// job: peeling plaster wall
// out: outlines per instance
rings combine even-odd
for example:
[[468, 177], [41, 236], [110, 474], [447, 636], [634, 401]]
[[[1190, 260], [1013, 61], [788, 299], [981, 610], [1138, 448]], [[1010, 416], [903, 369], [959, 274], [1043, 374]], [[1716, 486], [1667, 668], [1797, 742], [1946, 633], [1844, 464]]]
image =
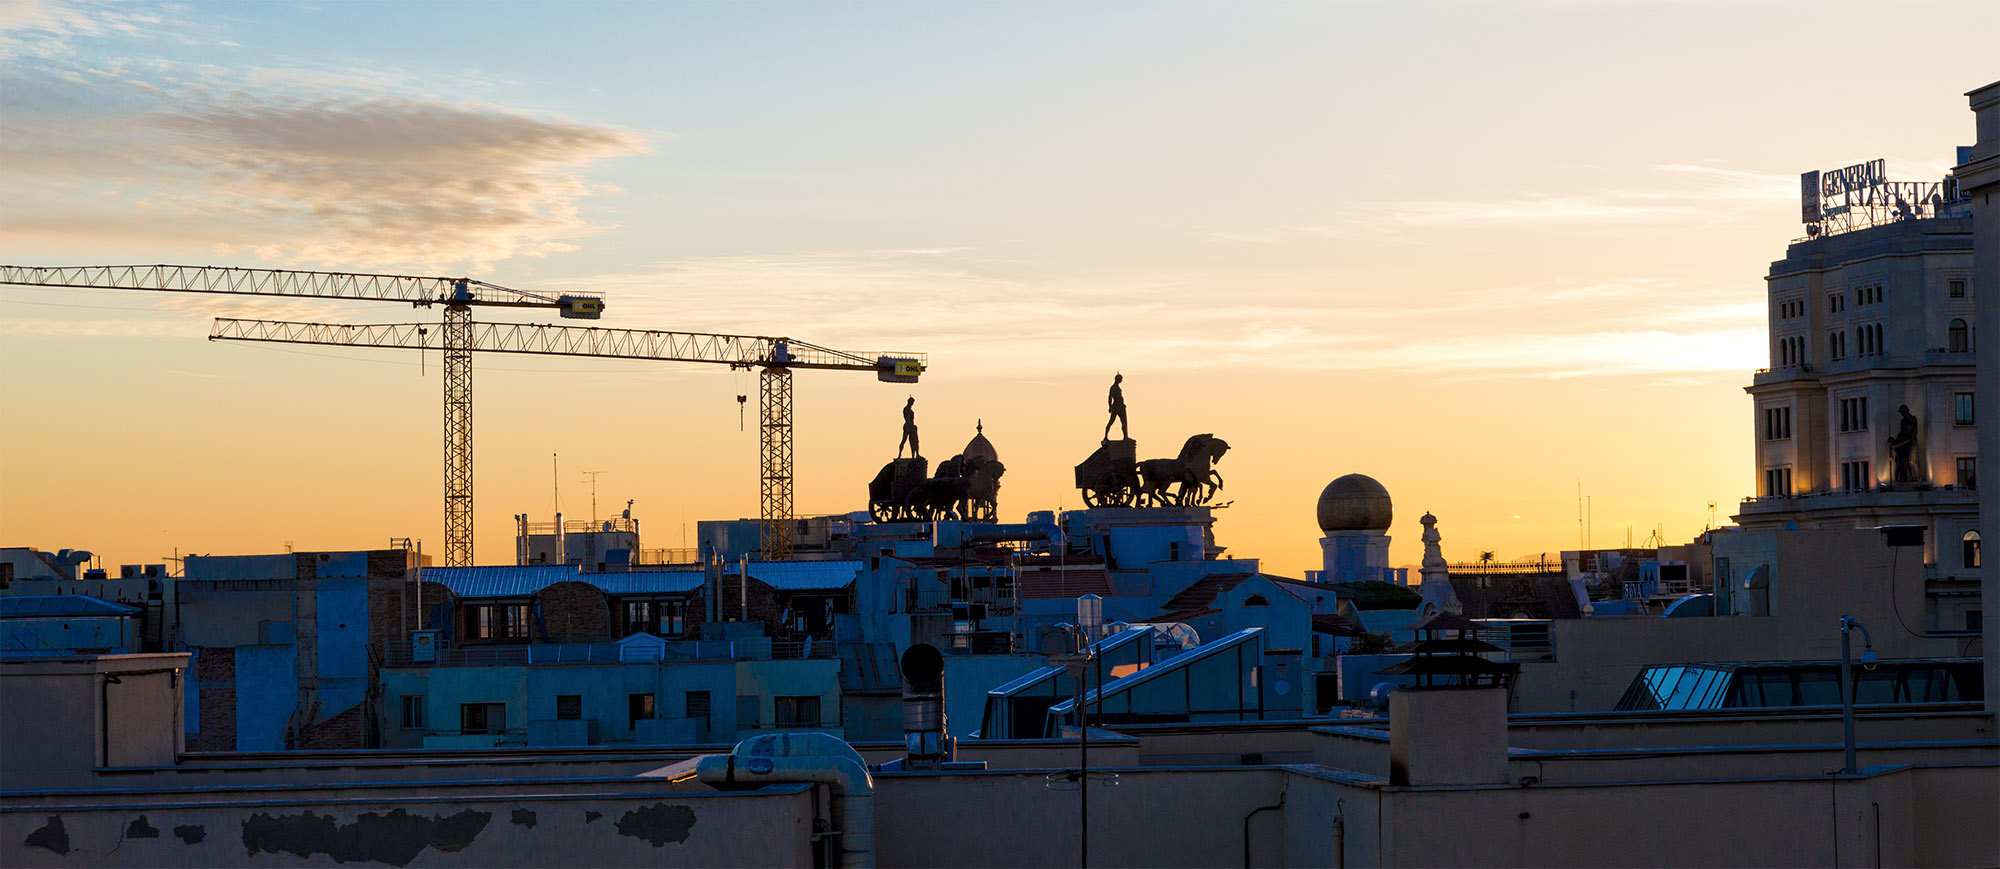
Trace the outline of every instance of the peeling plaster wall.
[[110, 865], [169, 867], [335, 865], [382, 866], [811, 866], [812, 786], [796, 784], [753, 794], [674, 793], [437, 799], [358, 799], [274, 806], [253, 803], [75, 808], [58, 806], [0, 810], [0, 865], [11, 867]]

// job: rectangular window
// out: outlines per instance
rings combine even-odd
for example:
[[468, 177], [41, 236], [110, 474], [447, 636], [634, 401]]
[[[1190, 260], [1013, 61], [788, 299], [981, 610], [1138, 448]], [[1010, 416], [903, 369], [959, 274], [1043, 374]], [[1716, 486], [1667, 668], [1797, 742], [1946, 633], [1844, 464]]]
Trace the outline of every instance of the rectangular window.
[[426, 716], [425, 695], [401, 695], [401, 728], [407, 730], [421, 730], [426, 728]]
[[818, 726], [820, 722], [820, 697], [816, 695], [782, 696], [774, 698], [774, 713], [777, 726], [784, 727]]
[[1791, 408], [1787, 407], [1765, 408], [1765, 440], [1782, 440], [1791, 438]]
[[1962, 280], [1950, 280], [1948, 283], [1948, 294], [1951, 299], [1964, 298], [1966, 295], [1966, 281]]
[[1868, 431], [1869, 426], [1867, 397], [1840, 398], [1840, 432]]
[[707, 691], [690, 691], [685, 693], [685, 703], [686, 717], [696, 722], [698, 727], [704, 729], [710, 726], [711, 704], [711, 694]]
[[628, 695], [629, 729], [635, 729], [638, 720], [655, 718], [654, 693], [636, 693]]
[[636, 633], [650, 633], [653, 629], [653, 602], [647, 601], [632, 601], [625, 604], [625, 621], [623, 635], [629, 635]]
[[582, 716], [582, 695], [557, 695], [556, 700], [556, 720], [580, 720]]
[[1842, 479], [1842, 490], [1847, 491], [1866, 491], [1872, 489], [1874, 485], [1874, 481], [1870, 472], [1870, 462], [1864, 460], [1860, 461], [1841, 462]]
[[1844, 295], [1839, 293], [1835, 293], [1828, 296], [1828, 309], [1829, 313], [1838, 313], [1844, 310]]
[[1790, 467], [1765, 469], [1765, 496], [1784, 497], [1791, 495], [1791, 471]]
[[505, 703], [461, 703], [461, 732], [465, 734], [477, 734], [494, 733], [505, 730]]
[[1974, 392], [1956, 392], [1954, 396], [1954, 424], [1961, 426], [1970, 426], [1975, 424], [1975, 415]]
[[1976, 457], [1968, 456], [1956, 457], [1955, 464], [1955, 485], [1964, 488], [1976, 488]]
[[663, 601], [658, 604], [658, 633], [663, 636], [676, 637], [684, 635], [686, 627], [687, 601]]
[[529, 639], [529, 605], [524, 603], [514, 604], [481, 604], [468, 606], [467, 615], [468, 638], [486, 640], [513, 639]]

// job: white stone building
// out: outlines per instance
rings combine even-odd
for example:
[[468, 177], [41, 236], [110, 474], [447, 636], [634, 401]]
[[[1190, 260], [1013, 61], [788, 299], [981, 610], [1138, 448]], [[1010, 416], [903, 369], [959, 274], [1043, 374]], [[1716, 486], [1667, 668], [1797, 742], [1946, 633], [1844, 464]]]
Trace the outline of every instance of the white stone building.
[[1748, 530], [1916, 525], [1925, 527], [1925, 561], [1931, 580], [1976, 580], [1979, 574], [1978, 416], [2000, 412], [1990, 400], [1980, 402], [1975, 355], [1979, 334], [1973, 261], [1973, 226], [1966, 203], [1947, 185], [1883, 181], [1879, 162], [1824, 174], [1844, 180], [1819, 182], [1819, 173], [1807, 173], [1805, 185], [1809, 236], [1790, 245], [1784, 259], [1772, 263], [1767, 278], [1771, 367], [1754, 375], [1752, 428], [1758, 472], [1757, 496], [1746, 500], [1735, 520]]

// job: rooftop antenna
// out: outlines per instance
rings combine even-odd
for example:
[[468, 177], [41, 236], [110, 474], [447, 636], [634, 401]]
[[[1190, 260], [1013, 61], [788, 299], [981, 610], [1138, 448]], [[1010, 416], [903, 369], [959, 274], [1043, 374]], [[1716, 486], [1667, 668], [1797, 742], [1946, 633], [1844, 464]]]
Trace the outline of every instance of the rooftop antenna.
[[591, 487], [592, 521], [594, 527], [598, 521], [596, 497], [596, 476], [604, 472], [601, 471], [586, 471], [582, 472], [589, 477], [588, 481]]
[[552, 482], [554, 494], [554, 500], [552, 513], [557, 514], [561, 512], [560, 498], [558, 454], [552, 451]]
[[1703, 530], [1711, 529], [1715, 527], [1715, 523], [1714, 512], [1718, 502], [1711, 500], [1707, 502], [1709, 514], [1708, 528]]

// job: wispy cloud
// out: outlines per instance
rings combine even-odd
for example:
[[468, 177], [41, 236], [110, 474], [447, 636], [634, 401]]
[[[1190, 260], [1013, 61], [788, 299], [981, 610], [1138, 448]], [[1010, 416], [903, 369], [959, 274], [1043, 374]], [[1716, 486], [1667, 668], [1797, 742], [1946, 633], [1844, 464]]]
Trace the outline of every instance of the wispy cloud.
[[1489, 227], [1713, 220], [1718, 202], [1778, 202], [1797, 196], [1797, 175], [1691, 164], [1663, 164], [1649, 170], [1655, 184], [1557, 193], [1521, 193], [1458, 199], [1412, 199], [1343, 203], [1340, 212], [1317, 221], [1265, 228], [1231, 227], [1210, 231], [1210, 240], [1228, 244], [1267, 245], [1293, 242], [1303, 238], [1387, 237], [1409, 230], [1430, 230], [1467, 226]]
[[138, 11], [124, 4], [86, 0], [0, 0], [0, 59], [23, 57], [54, 59], [68, 55], [75, 39], [117, 34], [130, 37], [143, 37], [161, 23], [161, 19], [149, 11]]
[[[677, 330], [780, 335], [848, 350], [916, 350], [930, 352], [937, 366], [1026, 377], [1093, 368], [1292, 370], [1417, 372], [1452, 378], [1700, 374], [1746, 371], [1759, 363], [1762, 309], [1654, 279], [1553, 288], [1485, 288], [1439, 308], [1420, 308], [1340, 285], [1304, 295], [1282, 282], [1243, 283], [1201, 274], [1140, 273], [1032, 276], [1017, 263], [983, 260], [974, 252], [860, 251], [676, 260], [641, 274], [609, 275], [564, 284], [563, 289], [602, 291], [615, 314]], [[1572, 316], [1585, 303], [1606, 315]]]
[[1504, 200], [1414, 201], [1388, 204], [1382, 207], [1382, 215], [1392, 222], [1407, 226], [1427, 227], [1451, 224], [1536, 223], [1562, 223], [1663, 217], [1694, 213], [1692, 206], [1642, 203], [1619, 195], [1604, 196], [1537, 196]]
[[205, 336], [207, 329], [192, 320], [128, 319], [67, 319], [11, 316], [0, 319], [0, 335], [76, 338], [184, 338]]
[[601, 191], [584, 177], [592, 163], [644, 151], [644, 140], [635, 133], [476, 102], [406, 97], [383, 74], [187, 66], [155, 57], [115, 58], [73, 68], [65, 51], [40, 49], [135, 26], [117, 7], [17, 0], [0, 10], [0, 29], [21, 58], [0, 82], [14, 91], [0, 148], [0, 229], [42, 247], [99, 247], [108, 239], [182, 247], [196, 238], [217, 256], [251, 257], [275, 264], [488, 272], [497, 261], [574, 250], [574, 241], [604, 229], [583, 215], [582, 200]]

